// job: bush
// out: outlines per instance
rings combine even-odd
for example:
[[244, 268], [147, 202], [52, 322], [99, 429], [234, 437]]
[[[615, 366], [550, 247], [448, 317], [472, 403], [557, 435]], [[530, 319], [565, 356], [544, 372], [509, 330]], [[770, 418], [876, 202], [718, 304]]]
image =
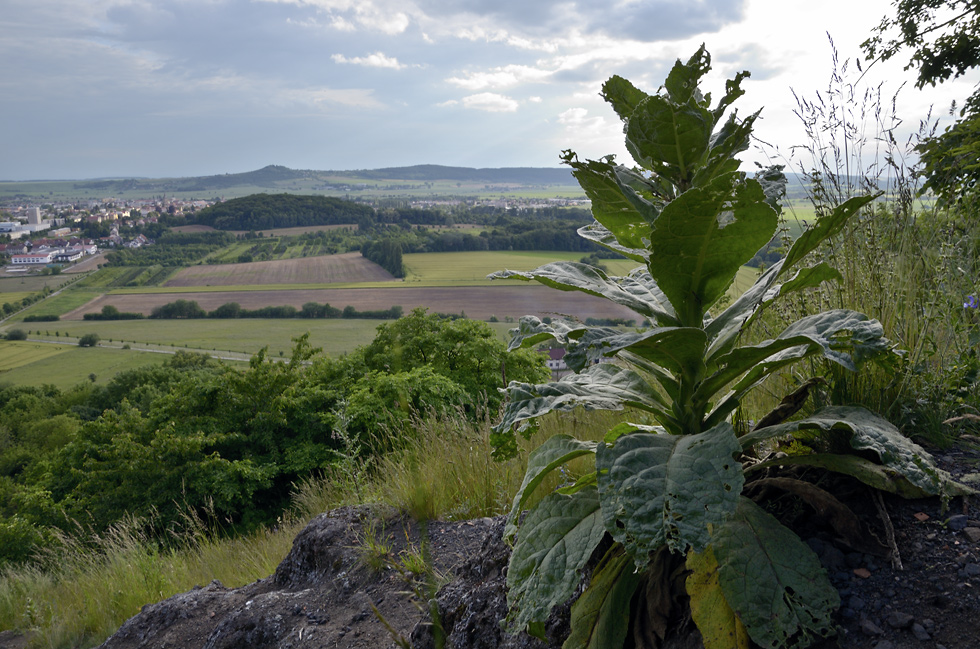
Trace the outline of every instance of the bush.
[[6, 333], [5, 338], [8, 340], [27, 340], [27, 334], [24, 330], [20, 329], [12, 329]]
[[95, 333], [90, 333], [82, 336], [79, 340], [78, 345], [82, 347], [92, 347], [97, 346], [100, 340], [100, 336]]

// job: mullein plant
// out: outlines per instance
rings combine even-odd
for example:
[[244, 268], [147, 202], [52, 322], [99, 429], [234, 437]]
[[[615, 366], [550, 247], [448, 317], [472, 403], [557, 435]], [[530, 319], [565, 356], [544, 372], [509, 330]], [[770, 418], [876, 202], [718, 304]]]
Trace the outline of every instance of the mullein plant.
[[[686, 63], [676, 62], [659, 93], [650, 95], [615, 75], [604, 84], [602, 94], [624, 123], [626, 146], [638, 167], [621, 166], [611, 157], [583, 162], [570, 150], [562, 156], [591, 200], [595, 223], [580, 230], [581, 236], [640, 264], [625, 277], [614, 277], [586, 264], [556, 261], [529, 272], [501, 271], [490, 277], [535, 281], [560, 290], [581, 291], [632, 309], [647, 326], [634, 331], [523, 317], [511, 343], [512, 350], [552, 340], [566, 347], [571, 376], [547, 384], [510, 383], [504, 413], [491, 438], [497, 458], [517, 454], [517, 433], [529, 437], [539, 416], [578, 407], [647, 413], [658, 425], [618, 424], [595, 444], [558, 433], [531, 453], [524, 481], [513, 502], [505, 534], [514, 544], [507, 577], [510, 627], [544, 638], [544, 623], [553, 607], [574, 596], [588, 567], [591, 579], [573, 605], [568, 649], [621, 647], [631, 633], [634, 645], [658, 646], [676, 621], [690, 614], [708, 649], [751, 647], [805, 647], [835, 631], [832, 615], [840, 599], [810, 547], [748, 496], [763, 478], [812, 504], [838, 502], [822, 488], [794, 477], [768, 478], [783, 465], [811, 466], [849, 475], [877, 489], [912, 497], [968, 493], [888, 422], [861, 408], [829, 406], [799, 420], [786, 420], [803, 406], [811, 380], [750, 431], [736, 431], [731, 421], [744, 395], [772, 375], [806, 358], [819, 357], [854, 371], [868, 358], [884, 362], [896, 355], [878, 322], [852, 310], [836, 309], [804, 317], [770, 340], [744, 345], [741, 334], [766, 307], [790, 294], [840, 277], [828, 263], [804, 264], [809, 254], [876, 196], [854, 197], [822, 215], [754, 285], [726, 308], [710, 311], [725, 295], [739, 268], [774, 236], [786, 180], [779, 167], [764, 169], [750, 179], [734, 157], [747, 148], [758, 111], [741, 120], [729, 108], [743, 93], [744, 71], [728, 81], [717, 105], [698, 86], [711, 64], [704, 46]], [[550, 473], [583, 456], [595, 463], [578, 479], [544, 496], [518, 525], [533, 493]], [[793, 438], [793, 454], [767, 455], [766, 448]]]

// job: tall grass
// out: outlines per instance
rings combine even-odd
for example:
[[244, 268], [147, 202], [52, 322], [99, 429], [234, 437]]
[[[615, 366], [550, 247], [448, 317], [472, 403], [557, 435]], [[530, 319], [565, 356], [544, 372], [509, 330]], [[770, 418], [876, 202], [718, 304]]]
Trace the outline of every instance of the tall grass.
[[980, 240], [980, 224], [961, 215], [936, 209], [929, 197], [918, 196], [919, 175], [914, 163], [914, 145], [934, 132], [927, 118], [916, 133], [902, 142], [897, 135], [903, 122], [895, 111], [897, 92], [888, 98], [883, 85], [865, 86], [859, 71], [842, 61], [832, 46], [832, 75], [826, 90], [808, 98], [797, 95], [796, 112], [804, 128], [806, 143], [793, 149], [789, 162], [805, 177], [805, 191], [818, 217], [855, 195], [880, 194], [880, 198], [851, 221], [844, 230], [817, 253], [840, 271], [843, 280], [803, 294], [786, 314], [769, 314], [767, 336], [799, 316], [831, 308], [854, 309], [880, 321], [886, 334], [902, 355], [885, 364], [867, 364], [857, 375], [832, 364], [811, 364], [811, 374], [824, 374], [829, 380], [829, 402], [862, 405], [892, 420], [909, 434], [938, 445], [948, 445], [950, 429], [942, 422], [954, 415], [977, 411], [978, 399], [969, 397], [979, 368], [974, 349], [977, 339], [975, 317], [962, 306], [967, 296], [975, 293], [978, 266], [975, 242]]
[[[84, 543], [66, 536], [60, 548], [30, 564], [0, 571], [0, 630], [27, 632], [31, 647], [82, 648], [100, 644], [141, 607], [217, 579], [228, 587], [240, 586], [270, 575], [289, 550], [295, 537], [311, 517], [342, 505], [374, 503], [386, 505], [422, 521], [464, 519], [502, 514], [508, 510], [526, 470], [526, 455], [502, 464], [492, 459], [489, 437], [491, 423], [487, 417], [475, 422], [459, 414], [441, 418], [416, 418], [403, 446], [376, 461], [361, 460], [352, 449], [332, 471], [296, 485], [292, 508], [274, 529], [261, 529], [245, 537], [229, 538], [216, 533], [211, 525], [191, 515], [166, 547], [143, 531], [148, 527], [137, 519], [119, 523], [99, 538], [86, 538]], [[529, 450], [557, 431], [588, 439], [598, 439], [625, 414], [577, 411], [570, 413], [554, 413], [543, 419], [539, 433], [525, 444]], [[575, 480], [577, 467], [573, 464], [553, 480]]]
[[301, 525], [294, 521], [276, 530], [260, 530], [248, 536], [229, 539], [216, 536], [198, 519], [188, 516], [186, 528], [175, 537], [173, 548], [164, 548], [155, 540], [147, 536], [140, 521], [130, 520], [119, 523], [102, 536], [83, 543], [65, 536], [63, 546], [31, 564], [7, 569], [0, 574], [0, 630], [16, 630], [27, 633], [32, 647], [86, 647], [100, 644], [143, 606], [216, 579], [229, 587], [237, 587], [270, 575], [285, 555]]

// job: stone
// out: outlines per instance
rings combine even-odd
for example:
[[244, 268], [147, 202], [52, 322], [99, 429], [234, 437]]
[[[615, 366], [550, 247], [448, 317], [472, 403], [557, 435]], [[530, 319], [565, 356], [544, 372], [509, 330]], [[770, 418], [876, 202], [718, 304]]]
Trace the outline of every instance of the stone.
[[913, 633], [918, 640], [923, 642], [927, 641], [931, 639], [930, 635], [920, 623], [914, 623], [911, 628]]
[[879, 636], [884, 635], [885, 631], [869, 620], [864, 619], [859, 623], [859, 627], [864, 634], [868, 636]]
[[898, 611], [894, 611], [887, 616], [886, 619], [887, 624], [893, 628], [900, 629], [907, 629], [914, 623], [914, 616]]
[[964, 568], [964, 572], [966, 577], [973, 577], [980, 576], [980, 564], [976, 563], [968, 563]]
[[946, 526], [953, 531], [962, 531], [968, 526], [968, 517], [963, 514], [958, 514], [950, 517], [946, 522]]
[[980, 543], [980, 528], [976, 527], [966, 527], [963, 531], [964, 536], [972, 543]]

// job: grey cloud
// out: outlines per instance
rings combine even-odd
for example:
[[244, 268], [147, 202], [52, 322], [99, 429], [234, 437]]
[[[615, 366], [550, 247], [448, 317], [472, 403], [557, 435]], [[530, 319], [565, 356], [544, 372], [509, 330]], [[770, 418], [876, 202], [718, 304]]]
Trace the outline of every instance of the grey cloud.
[[419, 7], [433, 19], [471, 14], [499, 23], [480, 25], [485, 28], [500, 27], [517, 34], [530, 36], [560, 33], [573, 26], [586, 34], [598, 33], [647, 42], [680, 39], [703, 33], [715, 32], [726, 24], [740, 20], [744, 14], [745, 0], [646, 0], [639, 2], [617, 2], [613, 0], [602, 2], [555, 0], [463, 0], [420, 0]]

